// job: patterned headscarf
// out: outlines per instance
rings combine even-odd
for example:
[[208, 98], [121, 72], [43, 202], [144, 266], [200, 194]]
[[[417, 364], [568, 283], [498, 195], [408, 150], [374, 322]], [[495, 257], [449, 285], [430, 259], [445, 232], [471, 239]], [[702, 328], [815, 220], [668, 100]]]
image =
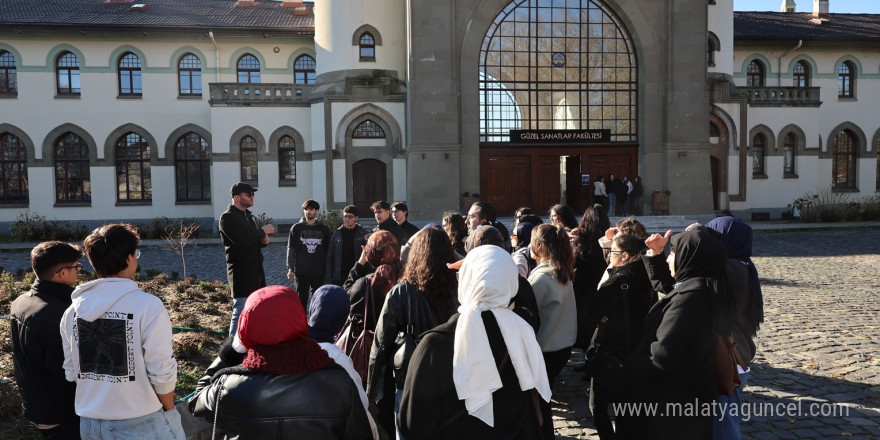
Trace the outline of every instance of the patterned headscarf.
[[371, 234], [367, 241], [364, 252], [366, 251], [367, 259], [373, 267], [378, 267], [383, 264], [390, 264], [400, 260], [401, 245], [396, 238], [391, 232], [381, 230]]

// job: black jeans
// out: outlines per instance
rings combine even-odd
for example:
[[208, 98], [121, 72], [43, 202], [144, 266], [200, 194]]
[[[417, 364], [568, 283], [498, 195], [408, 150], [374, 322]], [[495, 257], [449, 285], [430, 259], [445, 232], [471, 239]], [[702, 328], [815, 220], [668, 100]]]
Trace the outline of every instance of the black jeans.
[[80, 423], [78, 417], [75, 421], [64, 423], [49, 429], [40, 429], [40, 431], [45, 438], [51, 440], [78, 440], [81, 438], [80, 433]]
[[[571, 347], [556, 351], [542, 353], [544, 358], [549, 384], [552, 386], [555, 379], [560, 373], [567, 363], [571, 355]], [[554, 439], [554, 433], [551, 403], [540, 400], [540, 406], [544, 419], [544, 424], [541, 429], [545, 439]]]
[[612, 401], [610, 392], [605, 385], [595, 379], [591, 379], [589, 400], [589, 404], [595, 426], [601, 440], [608, 440], [614, 438], [614, 431], [608, 411]]
[[294, 279], [294, 290], [296, 290], [308, 317], [310, 300], [315, 291], [324, 284], [324, 274], [316, 275], [303, 275], [295, 274]]

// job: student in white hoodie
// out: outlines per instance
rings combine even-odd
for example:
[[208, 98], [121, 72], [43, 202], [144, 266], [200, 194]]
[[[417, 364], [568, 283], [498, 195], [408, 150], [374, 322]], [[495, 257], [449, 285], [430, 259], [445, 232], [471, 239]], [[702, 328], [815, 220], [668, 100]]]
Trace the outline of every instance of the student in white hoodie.
[[180, 417], [174, 406], [174, 391], [178, 366], [173, 356], [171, 324], [168, 313], [160, 299], [141, 290], [131, 278], [137, 269], [139, 236], [132, 225], [114, 224], [97, 228], [84, 241], [87, 257], [100, 279], [78, 286], [72, 294], [73, 303], [65, 312], [60, 325], [64, 352], [64, 368], [67, 380], [76, 383], [75, 409], [81, 420], [80, 432], [83, 439], [125, 439], [140, 438], [163, 439], [185, 439]]

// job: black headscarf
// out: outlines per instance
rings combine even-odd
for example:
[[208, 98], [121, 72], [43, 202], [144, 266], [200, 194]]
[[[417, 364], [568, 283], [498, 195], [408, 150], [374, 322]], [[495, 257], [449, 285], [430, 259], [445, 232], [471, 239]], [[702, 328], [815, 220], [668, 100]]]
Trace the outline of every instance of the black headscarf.
[[750, 291], [747, 308], [749, 331], [753, 337], [764, 320], [763, 303], [763, 297], [758, 275], [756, 268], [751, 259], [752, 251], [753, 232], [751, 227], [744, 222], [734, 217], [720, 217], [705, 224], [711, 234], [726, 246], [729, 258], [739, 260], [745, 263], [748, 269], [748, 283]]
[[677, 283], [696, 278], [704, 278], [713, 292], [712, 303], [716, 318], [716, 330], [722, 334], [729, 334], [736, 319], [736, 302], [728, 290], [726, 271], [728, 256], [724, 244], [712, 237], [707, 230], [700, 228], [675, 235], [671, 240], [671, 251], [675, 257], [675, 279]]

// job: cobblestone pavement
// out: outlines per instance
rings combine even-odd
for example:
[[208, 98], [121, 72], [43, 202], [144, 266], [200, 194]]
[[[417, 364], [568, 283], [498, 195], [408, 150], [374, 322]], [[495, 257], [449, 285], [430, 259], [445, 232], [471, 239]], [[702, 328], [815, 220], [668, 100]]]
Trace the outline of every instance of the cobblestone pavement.
[[[759, 332], [758, 351], [743, 399], [753, 415], [742, 426], [746, 438], [765, 440], [776, 439], [880, 438], [880, 309], [880, 303], [875, 296], [880, 290], [880, 230], [761, 233], [755, 235], [755, 263], [761, 277], [765, 301], [765, 321]], [[554, 388], [554, 422], [558, 438], [571, 439], [598, 438], [592, 424], [582, 375], [572, 369], [583, 362], [583, 355], [577, 350]], [[188, 273], [202, 279], [226, 280], [222, 246], [209, 244], [187, 249]], [[180, 257], [169, 250], [158, 246], [146, 246], [141, 257], [142, 269], [182, 272]], [[286, 278], [284, 243], [272, 243], [264, 251], [268, 283], [290, 285]], [[29, 267], [28, 253], [24, 251], [0, 252], [0, 266], [10, 271]]]

